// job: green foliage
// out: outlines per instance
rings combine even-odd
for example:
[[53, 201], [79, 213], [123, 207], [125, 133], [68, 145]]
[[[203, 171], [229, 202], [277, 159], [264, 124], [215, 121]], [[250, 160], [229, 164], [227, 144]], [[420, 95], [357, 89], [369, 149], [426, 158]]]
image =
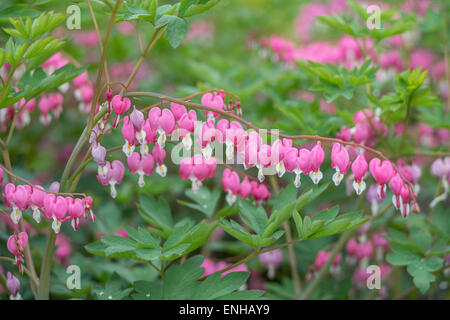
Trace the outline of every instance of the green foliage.
[[202, 187], [195, 193], [189, 189], [185, 192], [186, 196], [196, 203], [192, 203], [180, 200], [177, 200], [179, 203], [196, 210], [204, 213], [207, 218], [211, 218], [214, 212], [221, 194], [220, 190], [216, 188], [211, 193], [208, 188]]
[[[395, 17], [400, 13], [394, 9], [381, 10], [379, 18], [381, 27], [379, 28], [368, 29], [366, 23], [373, 14], [366, 11], [366, 7], [364, 7], [356, 1], [348, 1], [348, 6], [354, 13], [353, 15], [343, 16], [334, 15], [326, 16], [320, 16], [318, 20], [333, 30], [338, 30], [344, 33], [352, 36], [356, 38], [362, 38], [369, 37], [373, 39], [376, 43], [382, 40], [413, 29], [416, 25], [416, 20], [414, 15], [410, 14], [402, 14], [400, 18]], [[355, 14], [360, 18], [355, 20]]]
[[390, 229], [389, 234], [386, 238], [391, 244], [391, 251], [386, 257], [388, 262], [395, 266], [407, 266], [406, 270], [413, 278], [413, 282], [422, 293], [426, 293], [430, 287], [430, 283], [435, 281], [437, 277], [432, 273], [439, 270], [443, 265], [443, 259], [434, 255], [440, 255], [450, 251], [447, 243], [448, 239], [441, 239], [433, 246], [433, 239], [431, 234], [422, 228], [412, 228], [409, 236], [405, 233], [394, 229]]
[[302, 61], [298, 62], [300, 69], [306, 71], [314, 77], [317, 77], [320, 81], [312, 86], [311, 90], [317, 91], [323, 93], [327, 102], [331, 102], [341, 96], [348, 100], [352, 98], [355, 93], [355, 90], [360, 86], [372, 83], [375, 79], [375, 75], [379, 67], [369, 67], [371, 63], [371, 60], [366, 60], [360, 68], [355, 67], [351, 70], [349, 70], [343, 66], [337, 66], [329, 64], [322, 65], [322, 64], [311, 61]]
[[233, 272], [221, 277], [220, 273], [212, 274], [203, 281], [199, 281], [200, 277], [204, 274], [204, 268], [200, 267], [203, 261], [203, 256], [193, 256], [182, 264], [176, 263], [170, 266], [166, 271], [161, 285], [149, 282], [138, 282], [134, 283], [134, 289], [137, 293], [132, 295], [134, 299], [169, 299], [186, 300], [184, 299], [199, 300], [232, 299], [256, 299], [260, 298], [263, 292], [258, 290], [246, 290], [237, 292], [247, 281], [249, 274], [248, 272]]

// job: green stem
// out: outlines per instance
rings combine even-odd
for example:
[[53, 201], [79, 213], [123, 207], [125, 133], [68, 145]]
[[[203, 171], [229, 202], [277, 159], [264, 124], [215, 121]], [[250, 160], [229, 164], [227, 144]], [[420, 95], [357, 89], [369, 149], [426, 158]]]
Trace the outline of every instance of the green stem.
[[53, 256], [53, 252], [55, 245], [56, 237], [56, 233], [53, 232], [53, 230], [50, 230], [50, 234], [49, 236], [44, 254], [44, 258], [42, 263], [40, 277], [40, 284], [38, 290], [38, 300], [49, 300], [49, 289], [51, 273], [51, 267]]
[[[290, 244], [288, 246], [288, 253], [291, 270], [291, 275], [293, 283], [294, 288], [295, 298], [299, 298], [301, 291], [301, 281], [298, 274], [298, 269], [297, 262], [294, 245]], [[289, 223], [290, 222], [286, 221], [282, 224], [284, 229], [287, 243], [290, 243], [292, 242], [292, 236]], [[276, 197], [279, 192], [279, 188], [278, 183], [273, 175], [269, 178]]]
[[325, 264], [323, 265], [318, 273], [310, 284], [305, 290], [302, 296], [301, 295], [301, 300], [305, 300], [308, 299], [319, 284], [327, 272], [332, 263], [335, 258], [345, 245], [347, 242], [353, 235], [357, 231], [351, 230], [342, 234], [339, 239]]

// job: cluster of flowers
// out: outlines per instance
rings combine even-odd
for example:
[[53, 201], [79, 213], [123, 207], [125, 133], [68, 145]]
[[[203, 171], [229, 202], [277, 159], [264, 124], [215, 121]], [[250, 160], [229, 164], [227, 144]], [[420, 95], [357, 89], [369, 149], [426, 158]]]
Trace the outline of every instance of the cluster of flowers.
[[[206, 121], [197, 123], [197, 113], [193, 110], [187, 111], [185, 106], [172, 103], [170, 109], [155, 107], [151, 108], [146, 119], [143, 113], [134, 107], [130, 115], [123, 118], [122, 133], [125, 143], [122, 149], [126, 156], [129, 172], [139, 174], [139, 187], [144, 185], [144, 177], [152, 174], [157, 163], [156, 172], [162, 176], [166, 176], [167, 168], [164, 164], [166, 155], [165, 146], [168, 137], [172, 137], [176, 134], [181, 137], [183, 147], [188, 149], [194, 144], [191, 136], [198, 126], [200, 128], [196, 142], [201, 149], [201, 153], [180, 160], [180, 177], [184, 180], [191, 180], [193, 190], [197, 191], [204, 180], [215, 175], [218, 161], [212, 155], [212, 143], [226, 144], [226, 159], [234, 160], [235, 154], [246, 170], [255, 166], [258, 170], [258, 183], [244, 178], [241, 184], [238, 173], [227, 168], [223, 173], [222, 184], [227, 196], [227, 201], [231, 206], [238, 195], [245, 199], [252, 193], [255, 203], [261, 203], [270, 197], [270, 193], [263, 183], [265, 170], [274, 169], [280, 178], [287, 172], [295, 172], [294, 186], [301, 187], [301, 174], [309, 176], [315, 185], [324, 177], [320, 169], [325, 157], [325, 153], [319, 140], [311, 149], [294, 147], [291, 139], [278, 139], [272, 144], [264, 144], [259, 132], [245, 130], [238, 122], [221, 119], [216, 123], [215, 119], [221, 117], [220, 113], [208, 110], [204, 111]], [[416, 193], [409, 189], [409, 182], [404, 175], [408, 171], [406, 167], [397, 172], [391, 161], [372, 158], [369, 165], [362, 150], [357, 156], [354, 148], [349, 149], [338, 143], [334, 143], [331, 152], [331, 167], [336, 170], [332, 179], [337, 187], [351, 168], [353, 175], [353, 188], [359, 196], [366, 188], [365, 179], [368, 169], [378, 185], [377, 189], [378, 199], [384, 199], [388, 184], [392, 187], [394, 205], [406, 217], [410, 210], [409, 200], [416, 198]], [[98, 135], [105, 127], [104, 123], [94, 128], [91, 144], [93, 158], [98, 164], [98, 180], [104, 185], [111, 185], [111, 196], [116, 197], [115, 185], [122, 183], [125, 167], [118, 159], [111, 163], [105, 161], [106, 149], [97, 142]], [[345, 141], [352, 138], [362, 143], [371, 144], [376, 136], [366, 117], [374, 117], [370, 110], [364, 110], [355, 115], [355, 127], [341, 131], [340, 138]], [[107, 94], [108, 110], [113, 110], [116, 115], [112, 127], [118, 127], [121, 118], [131, 107], [131, 102], [128, 98], [117, 95], [113, 97], [111, 90]], [[202, 96], [202, 104], [218, 110], [227, 110], [224, 101], [226, 94], [222, 91], [211, 93], [207, 93]], [[371, 123], [385, 131], [385, 126], [375, 116]], [[148, 145], [153, 143], [154, 146], [150, 154]], [[136, 146], [140, 147], [139, 152], [135, 152]]]
[[[41, 211], [45, 218], [49, 220], [53, 219], [52, 227], [56, 234], [59, 232], [62, 223], [70, 220], [74, 229], [77, 230], [81, 216], [89, 217], [92, 222], [96, 219], [92, 211], [92, 205], [93, 201], [92, 197], [88, 196], [82, 199], [69, 196], [64, 197], [58, 194], [59, 185], [55, 191], [55, 186], [52, 191], [47, 191], [42, 187], [38, 185], [33, 186], [27, 185], [16, 185], [12, 183], [7, 183], [4, 189], [3, 198], [6, 206], [12, 210], [10, 216], [12, 222], [17, 225], [22, 217], [22, 212], [28, 209], [32, 209], [32, 216], [38, 224], [41, 220]], [[3, 175], [2, 169], [0, 169], [0, 175]]]
[[367, 109], [356, 112], [353, 116], [354, 127], [350, 128], [344, 125], [336, 136], [344, 141], [353, 141], [356, 143], [365, 145], [371, 147], [375, 146], [377, 143], [377, 137], [384, 138], [388, 133], [388, 129], [386, 125], [380, 120], [378, 112], [376, 110], [375, 116], [371, 109]]
[[[386, 253], [389, 249], [389, 243], [384, 237], [386, 233], [374, 233], [371, 235], [371, 239], [367, 239], [367, 232], [370, 227], [370, 223], [368, 223], [359, 230], [359, 235], [358, 240], [352, 237], [347, 243], [345, 249], [346, 252], [345, 261], [348, 267], [355, 267], [353, 277], [353, 282], [356, 288], [362, 288], [366, 286], [367, 280], [371, 273], [367, 272], [367, 268], [371, 259], [375, 259], [380, 268], [381, 277], [384, 277], [391, 269], [390, 265], [384, 263]], [[324, 250], [320, 250], [316, 256], [313, 264], [309, 268], [307, 279], [311, 279], [315, 273], [320, 271], [331, 256], [331, 252]], [[332, 275], [335, 276], [339, 274], [341, 270], [341, 263], [343, 259], [343, 253], [338, 253], [332, 262], [329, 270]]]
[[[293, 66], [297, 60], [309, 60], [321, 63], [341, 64], [348, 68], [352, 68], [361, 64], [366, 53], [374, 61], [379, 62], [380, 69], [376, 74], [378, 81], [384, 82], [394, 78], [395, 72], [401, 72], [407, 68], [414, 69], [419, 67], [430, 72], [431, 78], [437, 85], [440, 93], [443, 97], [448, 98], [448, 89], [445, 76], [446, 64], [443, 58], [438, 59], [432, 51], [421, 48], [417, 48], [418, 30], [390, 37], [387, 43], [387, 51], [378, 54], [374, 49], [373, 41], [369, 38], [363, 39], [345, 35], [335, 44], [325, 41], [313, 41], [312, 31], [324, 29], [323, 25], [317, 21], [318, 16], [323, 16], [346, 13], [351, 14], [345, 0], [332, 0], [328, 4], [320, 3], [311, 3], [301, 7], [299, 16], [294, 23], [301, 45], [297, 45], [295, 42], [276, 35], [261, 40], [262, 54], [267, 57], [267, 48], [271, 54], [272, 58], [275, 62], [281, 61], [289, 66]], [[406, 12], [417, 11], [420, 17], [426, 8], [430, 7], [431, 2], [410, 0], [406, 2], [402, 10]], [[405, 50], [411, 50], [410, 59], [405, 63], [405, 58], [401, 53]], [[383, 7], [387, 7], [387, 4], [379, 3]], [[433, 8], [434, 12], [440, 9]], [[418, 2], [422, 4], [411, 4]]]

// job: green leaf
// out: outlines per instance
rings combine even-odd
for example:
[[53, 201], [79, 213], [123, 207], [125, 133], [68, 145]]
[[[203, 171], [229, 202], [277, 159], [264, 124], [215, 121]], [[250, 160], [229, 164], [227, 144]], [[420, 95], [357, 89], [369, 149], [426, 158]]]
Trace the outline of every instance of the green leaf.
[[138, 205], [139, 212], [143, 218], [153, 225], [166, 230], [168, 229], [171, 230], [173, 226], [173, 222], [171, 213], [170, 208], [165, 200], [161, 198], [156, 199], [145, 195], [140, 195], [140, 201]]
[[192, 300], [213, 300], [237, 290], [245, 284], [249, 276], [249, 272], [232, 272], [225, 275], [222, 279], [220, 273], [216, 273], [209, 276], [198, 286], [191, 297]]
[[109, 279], [106, 284], [104, 289], [97, 293], [97, 295], [98, 299], [103, 300], [121, 300], [128, 296], [129, 294], [132, 290], [132, 288], [123, 289], [123, 281], [119, 276], [118, 274], [114, 272]]
[[238, 204], [243, 222], [259, 235], [262, 235], [268, 219], [267, 214], [265, 210], [262, 206], [257, 206], [253, 205], [250, 201], [239, 198]]
[[195, 193], [190, 189], [185, 192], [186, 196], [193, 200], [196, 204], [189, 203], [184, 201], [178, 200], [179, 203], [185, 205], [201, 212], [205, 214], [209, 218], [211, 218], [214, 212], [221, 194], [220, 190], [216, 188], [211, 193], [208, 188], [202, 187]]
[[329, 209], [326, 209], [322, 211], [315, 215], [314, 216], [312, 219], [314, 221], [318, 220], [322, 220], [326, 223], [328, 223], [334, 220], [338, 214], [339, 212], [339, 206], [337, 205]]
[[181, 43], [183, 39], [187, 36], [188, 32], [188, 25], [185, 19], [176, 16], [168, 15], [163, 15], [156, 23], [156, 27], [159, 28], [167, 24], [166, 33], [166, 37], [170, 44], [173, 48], [177, 48]]
[[303, 238], [303, 223], [302, 218], [298, 212], [296, 211], [293, 212], [293, 217], [297, 232], [299, 238]]
[[195, 256], [190, 258], [184, 264], [173, 264], [165, 273], [162, 291], [162, 295], [163, 299], [185, 299], [189, 298], [197, 285], [197, 280], [204, 274], [204, 269], [200, 267], [203, 261], [203, 256]]
[[398, 266], [404, 266], [417, 262], [421, 259], [419, 255], [418, 255], [412, 251], [403, 247], [397, 246], [391, 246], [392, 253], [388, 253], [386, 257], [386, 259], [391, 265]]
[[309, 203], [313, 201], [318, 197], [328, 188], [329, 184], [330, 183], [326, 183], [319, 188], [315, 185], [311, 187], [306, 191], [304, 191], [302, 195], [296, 200], [295, 205], [296, 210], [299, 211]]

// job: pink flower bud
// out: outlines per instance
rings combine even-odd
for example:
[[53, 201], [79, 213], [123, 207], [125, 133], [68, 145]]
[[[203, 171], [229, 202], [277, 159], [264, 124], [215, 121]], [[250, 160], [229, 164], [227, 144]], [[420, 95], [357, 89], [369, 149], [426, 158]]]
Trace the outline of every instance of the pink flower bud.
[[187, 113], [186, 107], [183, 105], [182, 105], [175, 103], [172, 102], [170, 105], [171, 110], [173, 115], [174, 115], [175, 121], [179, 121], [182, 117], [183, 115]]
[[98, 143], [95, 147], [92, 148], [92, 156], [94, 161], [100, 166], [104, 166], [106, 163], [105, 159], [106, 153], [106, 149]]
[[386, 186], [387, 182], [392, 178], [395, 173], [395, 171], [390, 161], [385, 160], [381, 162], [379, 158], [374, 158], [370, 161], [369, 168], [371, 173], [374, 178], [377, 182], [379, 186], [379, 195], [381, 199], [384, 199]]
[[[223, 110], [225, 105], [222, 96], [218, 94], [214, 93], [207, 93], [203, 95], [201, 100], [201, 104], [215, 109], [222, 110]], [[204, 111], [205, 116], [209, 118], [212, 117], [218, 118], [222, 115], [220, 113], [209, 111]]]
[[135, 131], [140, 131], [145, 120], [144, 118], [144, 114], [139, 110], [134, 107], [133, 111], [130, 115], [130, 120], [134, 127]]
[[136, 133], [135, 128], [130, 120], [128, 116], [126, 116], [125, 118], [124, 116], [122, 129], [121, 131], [122, 135], [128, 144], [130, 146], [134, 145], [134, 142]]
[[366, 241], [366, 242], [359, 244], [357, 252], [356, 251], [357, 259], [360, 261], [364, 259], [365, 258], [372, 258], [373, 256], [373, 250], [372, 245], [370, 241]]
[[[186, 130], [187, 132], [194, 133], [197, 120], [197, 114], [194, 110], [190, 110], [188, 113], [184, 113], [179, 120], [179, 128], [182, 129]], [[184, 136], [183, 132], [179, 135], [184, 138]]]
[[362, 193], [363, 192], [365, 188], [365, 184], [363, 180], [368, 168], [368, 165], [363, 152], [361, 151], [359, 155], [357, 157], [353, 162], [351, 166], [352, 171], [354, 176], [354, 188], [358, 195]]
[[247, 177], [246, 175], [240, 185], [239, 190], [239, 194], [243, 199], [247, 199], [249, 195], [250, 195], [252, 190], [252, 186]]
[[274, 250], [266, 252], [262, 254], [258, 257], [264, 267], [269, 268], [272, 266], [274, 269], [278, 269], [281, 265], [283, 257], [282, 251], [279, 249], [275, 250]]
[[238, 175], [236, 172], [232, 171], [228, 168], [226, 168], [223, 173], [222, 182], [223, 187], [225, 192], [229, 191], [236, 195], [239, 193], [240, 185], [240, 180]]
[[11, 298], [12, 296], [14, 298], [18, 296], [20, 287], [20, 283], [18, 279], [10, 272], [8, 272], [7, 275], [6, 285], [11, 294]]
[[131, 106], [131, 102], [129, 98], [123, 97], [119, 95], [115, 95], [112, 99], [111, 102], [113, 110], [117, 115], [120, 115], [128, 111]]
[[28, 236], [26, 232], [22, 232], [17, 235], [12, 235], [8, 238], [7, 243], [7, 248], [9, 252], [16, 256], [20, 256], [27, 245], [28, 241]]
[[330, 253], [324, 250], [320, 250], [317, 255], [314, 263], [316, 271], [319, 271], [327, 261], [330, 255]]
[[372, 239], [375, 247], [377, 248], [381, 248], [385, 249], [389, 248], [389, 242], [385, 239], [383, 234], [380, 234], [376, 233], [372, 235]]
[[259, 184], [255, 181], [253, 181], [251, 182], [252, 186], [252, 194], [255, 201], [258, 202], [262, 201], [267, 200], [270, 196], [271, 195], [267, 188], [264, 184]]

